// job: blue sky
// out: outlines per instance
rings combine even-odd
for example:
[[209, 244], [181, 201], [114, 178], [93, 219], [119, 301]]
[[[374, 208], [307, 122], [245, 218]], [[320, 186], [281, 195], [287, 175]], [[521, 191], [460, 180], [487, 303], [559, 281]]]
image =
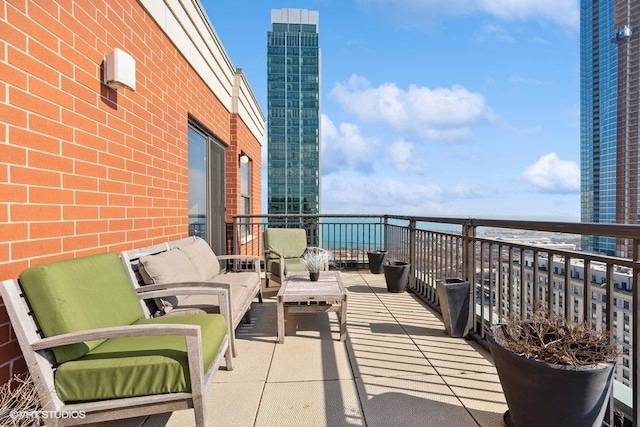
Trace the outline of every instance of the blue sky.
[[[234, 65], [243, 69], [266, 116], [266, 39], [270, 24], [270, 9], [301, 8], [319, 11], [320, 44], [322, 51], [322, 213], [382, 213], [411, 215], [579, 221], [579, 9], [577, 0], [301, 0], [294, 2], [254, 0], [200, 0]], [[266, 181], [266, 164], [262, 176]]]

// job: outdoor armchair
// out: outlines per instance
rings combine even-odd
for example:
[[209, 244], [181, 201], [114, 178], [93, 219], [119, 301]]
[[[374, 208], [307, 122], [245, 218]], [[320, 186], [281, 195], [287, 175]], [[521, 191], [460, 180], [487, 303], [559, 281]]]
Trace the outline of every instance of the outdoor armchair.
[[[233, 368], [229, 345], [228, 308], [224, 303], [220, 314], [154, 318], [146, 318], [140, 300], [144, 297], [163, 297], [175, 292], [170, 290], [136, 291], [131, 285], [129, 278], [117, 254], [105, 253], [31, 267], [23, 272], [18, 279], [3, 281], [0, 287], [4, 303], [33, 381], [43, 410], [50, 415], [43, 421], [53, 425], [74, 425], [193, 408], [196, 426], [207, 426], [207, 419], [203, 398], [224, 357], [228, 371]], [[210, 288], [182, 288], [177, 292], [210, 293]]]
[[[269, 280], [274, 280], [280, 283], [288, 271], [303, 271], [308, 270], [302, 261], [302, 257], [306, 251], [321, 251], [330, 254], [327, 250], [314, 246], [307, 246], [306, 230], [302, 229], [276, 228], [267, 228], [263, 233], [263, 238], [265, 265], [266, 287], [269, 287]], [[327, 261], [324, 269], [328, 270], [329, 266]]]

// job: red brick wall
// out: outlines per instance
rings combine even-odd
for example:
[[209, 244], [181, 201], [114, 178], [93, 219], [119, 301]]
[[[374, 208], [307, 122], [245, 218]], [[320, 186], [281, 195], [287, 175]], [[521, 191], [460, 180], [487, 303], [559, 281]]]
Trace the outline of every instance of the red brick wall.
[[[117, 252], [186, 236], [188, 194], [187, 181], [187, 130], [189, 114], [210, 129], [222, 142], [227, 144], [228, 195], [228, 219], [237, 212], [238, 182], [237, 152], [246, 151], [254, 161], [255, 212], [260, 210], [260, 144], [239, 117], [231, 114], [204, 83], [140, 5], [132, 0], [88, 1], [54, 0], [5, 0], [0, 6], [0, 280], [14, 278], [29, 265], [105, 251]], [[101, 84], [101, 66], [104, 55], [118, 46], [136, 59], [137, 91], [111, 89]], [[0, 382], [25, 369], [4, 308], [0, 302]]]

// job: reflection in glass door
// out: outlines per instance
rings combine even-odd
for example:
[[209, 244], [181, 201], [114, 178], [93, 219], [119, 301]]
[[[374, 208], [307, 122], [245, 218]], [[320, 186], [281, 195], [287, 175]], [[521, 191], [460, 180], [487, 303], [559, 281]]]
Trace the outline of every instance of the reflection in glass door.
[[208, 234], [209, 224], [207, 200], [207, 141], [207, 137], [190, 126], [188, 137], [188, 154], [189, 158], [188, 162], [189, 172], [188, 190], [189, 206], [188, 210], [189, 218], [189, 236], [193, 235], [201, 237], [208, 241]]

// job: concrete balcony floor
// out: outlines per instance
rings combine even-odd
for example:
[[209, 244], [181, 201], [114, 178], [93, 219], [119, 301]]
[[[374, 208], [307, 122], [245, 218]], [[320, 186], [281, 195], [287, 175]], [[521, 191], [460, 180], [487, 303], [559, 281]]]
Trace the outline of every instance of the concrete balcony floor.
[[[383, 275], [374, 275], [366, 271], [342, 271], [341, 276], [348, 293], [347, 340], [340, 343], [338, 319], [335, 313], [292, 315], [287, 317], [285, 344], [276, 344], [276, 284], [266, 289], [264, 304], [253, 303], [251, 324], [242, 324], [237, 331], [239, 353], [233, 371], [219, 371], [206, 398], [209, 419], [211, 426], [414, 426], [503, 426], [502, 416], [506, 407], [500, 384], [489, 354], [475, 342], [446, 336], [440, 316], [410, 293], [394, 294], [387, 292]], [[184, 427], [194, 425], [193, 411], [187, 410], [144, 418], [99, 424], [105, 426]]]

